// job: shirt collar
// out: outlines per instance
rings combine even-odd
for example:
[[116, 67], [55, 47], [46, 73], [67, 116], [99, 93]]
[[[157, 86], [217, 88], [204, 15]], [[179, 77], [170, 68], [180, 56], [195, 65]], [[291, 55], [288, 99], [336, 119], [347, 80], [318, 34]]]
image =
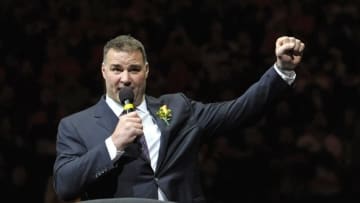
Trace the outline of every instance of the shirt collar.
[[144, 98], [140, 105], [136, 107], [137, 109], [138, 110], [143, 113], [147, 113], [148, 111], [146, 103], [146, 101]]

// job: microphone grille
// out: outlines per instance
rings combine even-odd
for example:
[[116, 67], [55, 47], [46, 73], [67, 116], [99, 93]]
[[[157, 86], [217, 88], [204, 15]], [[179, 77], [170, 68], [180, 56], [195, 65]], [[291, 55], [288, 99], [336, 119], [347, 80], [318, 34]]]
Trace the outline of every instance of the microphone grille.
[[127, 86], [123, 87], [122, 87], [119, 92], [119, 99], [122, 105], [126, 104], [125, 103], [125, 101], [128, 101], [129, 103], [133, 103], [134, 99], [134, 94], [131, 88]]

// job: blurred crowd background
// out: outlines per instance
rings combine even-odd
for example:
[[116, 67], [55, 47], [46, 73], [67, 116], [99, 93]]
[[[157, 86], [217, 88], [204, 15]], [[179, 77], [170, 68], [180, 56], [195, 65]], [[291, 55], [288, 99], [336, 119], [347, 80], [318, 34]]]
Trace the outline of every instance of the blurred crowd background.
[[275, 62], [274, 47], [276, 38], [283, 35], [294, 35], [306, 43], [303, 63], [297, 68], [297, 80], [292, 92], [285, 96], [275, 105], [271, 106], [261, 119], [230, 132], [224, 132], [215, 137], [204, 140], [199, 157], [203, 187], [209, 203], [241, 202], [246, 203], [270, 202], [287, 203], [298, 202], [319, 203], [349, 202], [360, 195], [360, 157], [360, 114], [359, 110], [360, 88], [359, 61], [360, 35], [360, 5], [357, 0], [252, 0], [121, 0], [98, 1], [94, 0], [40, 0], [36, 1], [14, 0], [2, 0], [0, 4], [0, 116], [0, 174], [1, 198], [17, 202], [60, 203], [52, 189], [52, 168], [55, 156], [55, 141], [59, 119], [96, 102], [104, 92], [103, 80], [101, 76], [102, 48], [106, 41], [120, 34], [129, 34], [141, 40], [147, 49], [150, 68], [147, 93], [156, 97], [163, 93], [183, 92], [195, 100], [206, 102], [223, 101], [240, 95]]

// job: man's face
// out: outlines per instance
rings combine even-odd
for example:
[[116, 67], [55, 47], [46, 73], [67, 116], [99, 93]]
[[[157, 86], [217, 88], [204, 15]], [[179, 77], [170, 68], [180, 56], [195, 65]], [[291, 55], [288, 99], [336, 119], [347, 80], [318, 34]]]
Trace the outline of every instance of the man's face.
[[136, 106], [140, 104], [144, 97], [146, 85], [146, 80], [148, 76], [149, 68], [148, 63], [145, 62], [142, 55], [140, 51], [124, 52], [126, 51], [118, 51], [114, 49], [110, 49], [106, 55], [105, 54], [104, 61], [102, 67], [102, 74], [106, 84], [106, 91], [107, 95], [116, 101], [120, 102], [118, 96], [119, 92], [122, 87], [127, 86], [131, 87], [135, 95], [134, 102]]

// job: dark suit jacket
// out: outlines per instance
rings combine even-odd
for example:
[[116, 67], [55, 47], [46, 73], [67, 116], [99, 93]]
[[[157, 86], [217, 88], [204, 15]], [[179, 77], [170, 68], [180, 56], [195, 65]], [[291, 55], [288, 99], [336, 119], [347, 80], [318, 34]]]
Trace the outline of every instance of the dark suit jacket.
[[[157, 198], [157, 187], [161, 188], [170, 201], [186, 203], [197, 202], [204, 202], [198, 175], [197, 158], [201, 140], [203, 136], [210, 136], [218, 132], [239, 126], [245, 121], [259, 117], [272, 101], [290, 87], [276, 72], [274, 68], [270, 68], [267, 72], [240, 97], [234, 100], [223, 102], [205, 104], [191, 100], [182, 94], [174, 94], [164, 95], [158, 98], [146, 96], [146, 101], [150, 112], [155, 119], [161, 131], [161, 141], [157, 167], [155, 173], [151, 168], [150, 164], [144, 157], [136, 155], [136, 150], [129, 148], [123, 156], [114, 164], [110, 159], [104, 140], [111, 135], [118, 121], [117, 117], [106, 103], [104, 97], [95, 105], [85, 110], [62, 119], [59, 124], [57, 142], [57, 156], [54, 166], [54, 186], [57, 193], [62, 199], [71, 199], [80, 196], [84, 199], [89, 199], [119, 197], [128, 197]], [[155, 114], [164, 103], [172, 110], [172, 118], [168, 126]]]

